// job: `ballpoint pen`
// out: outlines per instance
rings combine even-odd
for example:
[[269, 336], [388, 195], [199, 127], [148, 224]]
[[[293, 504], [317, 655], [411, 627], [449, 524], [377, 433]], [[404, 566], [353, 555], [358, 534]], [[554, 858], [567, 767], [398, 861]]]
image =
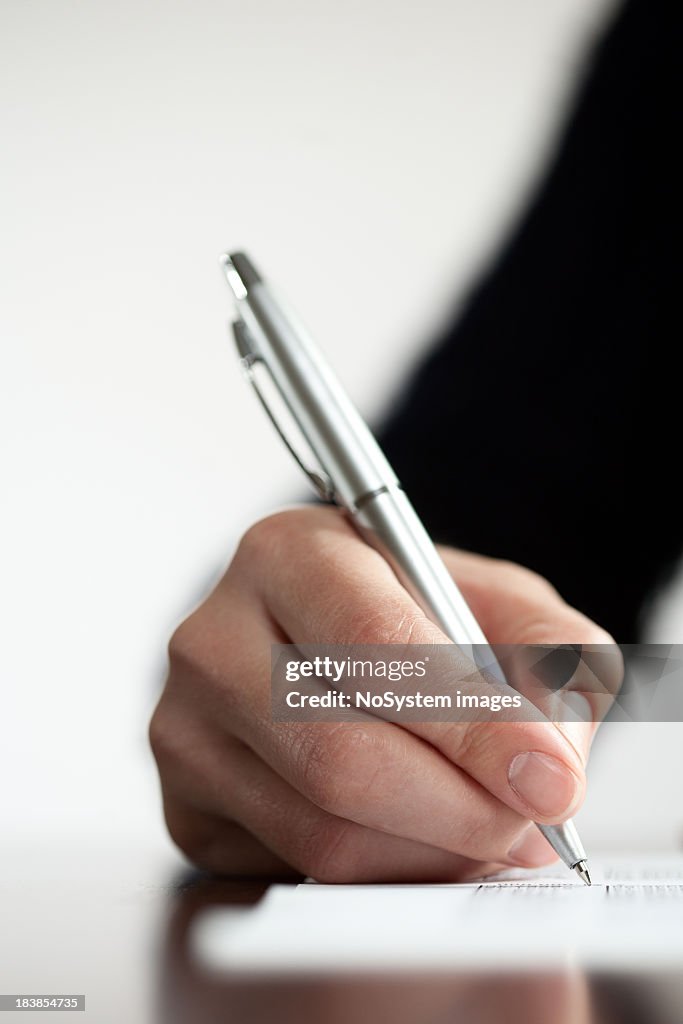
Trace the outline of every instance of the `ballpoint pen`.
[[[321, 497], [345, 508], [360, 535], [386, 558], [403, 586], [452, 642], [466, 651], [477, 645], [487, 645], [487, 639], [434, 546], [381, 449], [303, 326], [264, 280], [245, 253], [222, 254], [220, 261], [234, 298], [236, 314], [233, 331], [242, 365], [278, 433]], [[572, 821], [556, 826], [536, 824], [563, 862], [587, 884], [591, 884], [585, 851]], [[264, 367], [320, 468], [309, 467], [286, 436], [256, 375], [257, 367]], [[496, 661], [499, 677], [504, 678]]]

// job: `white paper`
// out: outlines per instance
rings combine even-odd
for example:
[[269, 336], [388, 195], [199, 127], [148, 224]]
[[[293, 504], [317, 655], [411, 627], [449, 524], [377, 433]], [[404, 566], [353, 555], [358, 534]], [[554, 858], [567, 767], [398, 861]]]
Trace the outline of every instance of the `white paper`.
[[298, 971], [487, 968], [542, 968], [577, 964], [592, 968], [683, 967], [683, 858], [642, 861], [638, 859], [591, 866], [593, 885], [588, 887], [562, 867], [538, 872], [513, 871], [483, 881], [454, 885], [325, 885], [273, 886], [253, 909], [209, 909], [196, 924], [192, 942], [197, 957], [207, 966], [234, 971]]

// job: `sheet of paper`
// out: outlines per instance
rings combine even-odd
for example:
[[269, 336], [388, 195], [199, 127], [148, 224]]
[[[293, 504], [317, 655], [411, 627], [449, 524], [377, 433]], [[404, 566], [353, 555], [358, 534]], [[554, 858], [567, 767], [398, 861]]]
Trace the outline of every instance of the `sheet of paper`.
[[208, 911], [198, 922], [192, 938], [195, 953], [206, 965], [234, 971], [431, 969], [460, 967], [533, 968], [578, 964], [591, 968], [683, 967], [683, 859], [634, 860], [591, 865], [594, 884], [589, 888], [563, 868], [536, 872], [512, 871], [486, 880], [456, 885], [325, 885], [273, 886], [258, 906], [246, 910], [220, 909]]

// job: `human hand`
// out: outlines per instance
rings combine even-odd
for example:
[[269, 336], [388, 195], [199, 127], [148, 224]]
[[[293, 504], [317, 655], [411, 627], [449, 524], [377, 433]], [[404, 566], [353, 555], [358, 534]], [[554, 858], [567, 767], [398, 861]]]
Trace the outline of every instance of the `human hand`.
[[[555, 854], [531, 821], [555, 824], [572, 816], [584, 799], [586, 761], [595, 726], [592, 722], [560, 726], [545, 721], [426, 723], [399, 725], [376, 719], [354, 722], [272, 722], [270, 697], [271, 643], [443, 643], [445, 638], [400, 585], [385, 559], [360, 539], [340, 509], [305, 507], [275, 514], [253, 526], [243, 538], [227, 572], [207, 601], [177, 629], [170, 643], [170, 674], [150, 726], [150, 739], [160, 772], [166, 820], [172, 838], [193, 862], [210, 870], [231, 875], [310, 874], [322, 881], [340, 882], [456, 880], [489, 872], [501, 865], [539, 866], [554, 861]], [[610, 636], [565, 602], [544, 579], [519, 566], [445, 548], [440, 551], [491, 644], [611, 644]], [[614, 673], [619, 675], [620, 660], [616, 646]]]

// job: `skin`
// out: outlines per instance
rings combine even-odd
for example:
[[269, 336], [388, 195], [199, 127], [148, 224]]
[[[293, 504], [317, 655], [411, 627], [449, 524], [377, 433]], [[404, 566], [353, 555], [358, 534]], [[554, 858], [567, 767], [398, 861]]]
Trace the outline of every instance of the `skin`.
[[[167, 828], [180, 849], [201, 868], [234, 876], [310, 875], [327, 882], [460, 880], [508, 866], [542, 866], [557, 858], [530, 820], [556, 824], [573, 815], [585, 796], [585, 767], [596, 726], [591, 722], [522, 721], [394, 724], [385, 721], [272, 723], [270, 700], [270, 644], [275, 643], [443, 643], [446, 639], [397, 581], [386, 561], [359, 538], [341, 511], [334, 508], [304, 507], [280, 512], [255, 524], [244, 536], [225, 575], [208, 599], [177, 629], [170, 643], [170, 673], [150, 726], [150, 741], [159, 769]], [[610, 636], [563, 600], [546, 580], [516, 565], [443, 547], [441, 555], [492, 644], [611, 644]], [[610, 685], [618, 686], [620, 663], [617, 647]], [[548, 770], [530, 780], [529, 766]]]

